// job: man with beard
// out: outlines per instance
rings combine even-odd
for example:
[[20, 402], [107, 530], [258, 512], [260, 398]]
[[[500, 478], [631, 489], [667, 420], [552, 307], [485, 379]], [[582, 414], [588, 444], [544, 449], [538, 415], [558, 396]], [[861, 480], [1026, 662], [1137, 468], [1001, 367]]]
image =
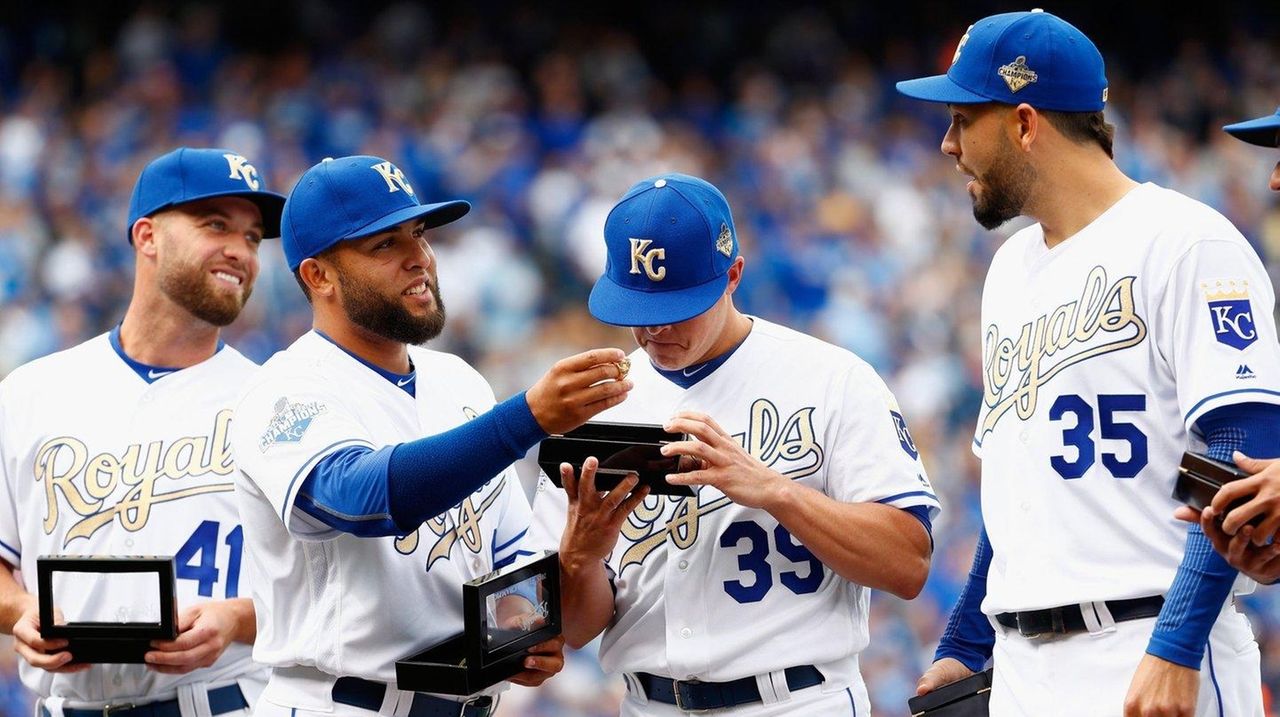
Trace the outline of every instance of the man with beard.
[[[567, 431], [624, 399], [632, 384], [622, 378], [621, 349], [595, 349], [560, 361], [529, 389], [497, 405], [488, 382], [458, 357], [417, 347], [438, 335], [446, 319], [427, 231], [465, 216], [471, 205], [459, 200], [424, 205], [401, 170], [389, 161], [367, 155], [320, 162], [300, 178], [283, 210], [285, 258], [313, 307], [313, 330], [267, 362], [243, 395], [232, 431], [249, 560], [258, 577], [253, 596], [262, 619], [254, 657], [274, 669], [257, 714], [282, 716], [395, 714], [484, 716], [493, 708], [489, 690], [468, 700], [403, 691], [396, 687], [395, 662], [462, 630], [461, 584], [515, 561], [529, 522], [529, 506], [511, 464], [547, 434]], [[562, 638], [533, 647], [514, 683], [536, 686], [563, 667]]]
[[1280, 350], [1272, 317], [1274, 292], [1256, 252], [1224, 217], [1197, 201], [1152, 184], [1139, 184], [1120, 172], [1112, 158], [1113, 129], [1103, 118], [1107, 87], [1102, 57], [1084, 33], [1052, 14], [1034, 10], [979, 19], [962, 37], [947, 74], [898, 83], [903, 95], [947, 105], [952, 122], [940, 146], [969, 180], [975, 218], [988, 229], [1022, 215], [1039, 222], [1011, 236], [993, 257], [982, 297], [984, 390], [973, 445], [982, 462], [982, 512], [985, 525], [969, 580], [918, 690], [921, 694], [977, 670], [993, 657], [992, 715], [1262, 715], [1259, 655], [1246, 620], [1230, 600], [1237, 575], [1212, 549], [1201, 529], [1175, 521], [1172, 489], [1181, 455], [1190, 448], [1229, 461], [1234, 448], [1259, 458], [1276, 456], [1280, 395]]
[[[41, 697], [38, 714], [50, 717], [247, 714], [266, 682], [266, 672], [250, 660], [256, 620], [241, 566], [241, 527], [233, 490], [228, 428], [238, 389], [258, 367], [219, 340], [220, 329], [239, 316], [258, 273], [258, 246], [264, 236], [278, 236], [283, 196], [266, 191], [254, 165], [229, 150], [180, 148], [153, 160], [138, 177], [130, 203], [127, 236], [136, 254], [134, 292], [122, 322], [108, 333], [16, 369], [0, 385], [0, 556], [0, 631], [14, 635], [23, 683]], [[93, 555], [175, 555], [179, 634], [176, 640], [154, 642], [143, 664], [82, 664], [62, 639], [42, 639], [34, 585], [37, 556], [48, 554]], [[54, 592], [55, 605], [69, 621], [152, 622], [145, 606], [156, 604], [156, 592], [134, 594], [111, 576], [79, 573]]]

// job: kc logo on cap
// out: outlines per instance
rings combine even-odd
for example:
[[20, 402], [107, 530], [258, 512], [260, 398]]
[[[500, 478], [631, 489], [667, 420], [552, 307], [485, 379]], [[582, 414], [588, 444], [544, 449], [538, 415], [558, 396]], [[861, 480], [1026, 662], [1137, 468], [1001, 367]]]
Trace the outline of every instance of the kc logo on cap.
[[605, 271], [592, 289], [588, 306], [592, 315], [606, 323], [624, 326], [651, 326], [678, 323], [707, 312], [723, 294], [728, 282], [728, 272], [737, 256], [737, 240], [729, 205], [721, 192], [703, 179], [681, 174], [666, 174], [641, 181], [629, 189], [610, 212], [603, 231], [608, 255]]

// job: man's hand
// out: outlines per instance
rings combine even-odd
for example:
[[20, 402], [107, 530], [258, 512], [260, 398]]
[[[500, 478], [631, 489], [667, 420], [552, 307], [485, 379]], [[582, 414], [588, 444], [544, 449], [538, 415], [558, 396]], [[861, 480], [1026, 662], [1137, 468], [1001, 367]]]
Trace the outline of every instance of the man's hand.
[[662, 452], [666, 456], [681, 455], [694, 459], [699, 469], [670, 475], [666, 479], [673, 485], [710, 485], [720, 490], [735, 503], [746, 507], [767, 509], [792, 482], [750, 454], [709, 415], [683, 410], [665, 424], [665, 431], [689, 434], [694, 440], [674, 442], [663, 445]]
[[1200, 676], [1198, 671], [1175, 664], [1149, 654], [1145, 654], [1134, 675], [1124, 705], [1124, 717], [1194, 717], [1196, 708]]
[[1270, 584], [1280, 580], [1280, 544], [1273, 543], [1259, 546], [1254, 543], [1255, 527], [1246, 524], [1233, 536], [1226, 533], [1217, 519], [1218, 515], [1212, 506], [1201, 512], [1185, 505], [1176, 509], [1175, 518], [1189, 522], [1198, 522], [1214, 548], [1233, 567], [1260, 583]]
[[917, 682], [916, 691], [917, 696], [927, 694], [943, 686], [968, 677], [974, 673], [958, 660], [951, 658], [943, 658], [933, 663]]
[[592, 350], [560, 360], [526, 392], [526, 400], [535, 419], [544, 431], [553, 434], [563, 433], [578, 427], [602, 411], [622, 402], [633, 386], [631, 381], [625, 379], [621, 363], [627, 356], [621, 349], [609, 348]]
[[88, 670], [91, 664], [69, 664], [74, 655], [65, 650], [69, 642], [65, 639], [55, 639], [45, 640], [40, 637], [39, 609], [32, 607], [23, 613], [14, 625], [13, 631], [15, 651], [32, 666], [53, 673], [73, 673]]
[[524, 660], [524, 671], [511, 677], [508, 681], [515, 684], [532, 687], [540, 685], [552, 676], [562, 670], [564, 666], [564, 656], [563, 652], [564, 642], [563, 636], [558, 636], [529, 648], [528, 653]]
[[[1237, 451], [1232, 455], [1237, 466], [1253, 475], [1249, 478], [1228, 482], [1216, 494], [1211, 505], [1216, 514], [1224, 516], [1222, 528], [1229, 535], [1236, 535], [1242, 527], [1260, 515], [1260, 521], [1252, 531], [1254, 545], [1262, 546], [1271, 542], [1280, 526], [1280, 459], [1260, 460], [1250, 458]], [[1237, 501], [1247, 501], [1234, 508], [1230, 507]]]
[[581, 478], [575, 478], [572, 466], [564, 462], [560, 467], [561, 479], [568, 501], [568, 512], [560, 550], [563, 562], [573, 565], [601, 562], [608, 558], [619, 538], [622, 524], [649, 492], [648, 486], [642, 486], [637, 490], [638, 477], [633, 474], [621, 481], [610, 491], [603, 495], [596, 489], [594, 480], [599, 461], [593, 456], [584, 461]]
[[251, 642], [252, 634], [245, 639], [245, 609], [249, 611], [246, 619], [253, 621], [252, 604], [242, 599], [201, 603], [182, 610], [179, 616], [179, 636], [171, 641], [153, 641], [144, 658], [148, 667], [156, 672], [167, 674], [185, 674], [197, 669], [213, 665], [233, 641]]

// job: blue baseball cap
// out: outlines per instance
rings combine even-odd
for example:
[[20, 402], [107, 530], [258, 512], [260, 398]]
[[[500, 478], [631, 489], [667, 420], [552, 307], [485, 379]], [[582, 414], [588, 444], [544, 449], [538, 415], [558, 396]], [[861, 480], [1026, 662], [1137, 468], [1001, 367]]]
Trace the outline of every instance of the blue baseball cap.
[[1260, 146], [1275, 147], [1280, 147], [1280, 107], [1274, 114], [1232, 124], [1222, 127], [1225, 131], [1246, 142]]
[[606, 269], [589, 294], [588, 311], [602, 322], [622, 326], [652, 326], [678, 323], [705, 313], [722, 295], [728, 283], [728, 271], [738, 254], [738, 243], [729, 205], [722, 193], [707, 181], [691, 176], [673, 173], [651, 177], [632, 186], [608, 214], [604, 229], [607, 256]]
[[141, 218], [184, 203], [208, 198], [230, 196], [242, 197], [255, 203], [261, 211], [265, 237], [280, 237], [280, 222], [285, 196], [264, 190], [265, 184], [254, 166], [242, 155], [226, 149], [181, 147], [159, 157], [148, 164], [139, 176], [131, 196], [126, 236], [132, 244], [132, 226]]
[[971, 104], [993, 102], [1016, 105], [1024, 102], [1039, 109], [1067, 112], [1094, 112], [1103, 110], [1108, 94], [1103, 58], [1094, 43], [1075, 27], [1054, 15], [1038, 10], [994, 15], [974, 22], [960, 41], [947, 74], [897, 82], [896, 87], [901, 94], [920, 100], [951, 104]]
[[304, 259], [315, 256], [342, 241], [371, 235], [413, 219], [424, 218], [427, 228], [435, 228], [459, 219], [470, 211], [471, 205], [462, 199], [424, 205], [401, 170], [388, 160], [368, 155], [358, 155], [325, 160], [307, 170], [295, 185], [284, 207], [282, 223], [282, 244], [289, 268], [295, 271]]

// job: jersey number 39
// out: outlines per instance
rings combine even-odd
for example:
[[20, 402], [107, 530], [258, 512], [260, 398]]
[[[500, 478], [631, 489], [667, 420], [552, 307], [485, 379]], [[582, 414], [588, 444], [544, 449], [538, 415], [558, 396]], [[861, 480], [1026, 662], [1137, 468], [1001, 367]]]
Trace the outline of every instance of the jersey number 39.
[[[749, 585], [740, 580], [723, 581], [725, 592], [740, 603], [760, 602], [774, 585], [772, 568], [767, 559], [770, 551], [769, 533], [755, 521], [744, 520], [731, 523], [719, 538], [719, 545], [723, 548], [740, 547], [743, 542], [747, 543], [745, 552], [740, 552], [737, 557], [739, 571], [753, 574], [753, 581]], [[778, 574], [779, 581], [792, 592], [798, 595], [813, 593], [818, 589], [824, 576], [824, 566], [806, 547], [794, 541], [790, 533], [781, 525], [777, 525], [773, 532], [777, 551], [788, 560], [799, 565], [808, 563], [808, 570], [803, 575], [798, 571], [783, 571]]]

